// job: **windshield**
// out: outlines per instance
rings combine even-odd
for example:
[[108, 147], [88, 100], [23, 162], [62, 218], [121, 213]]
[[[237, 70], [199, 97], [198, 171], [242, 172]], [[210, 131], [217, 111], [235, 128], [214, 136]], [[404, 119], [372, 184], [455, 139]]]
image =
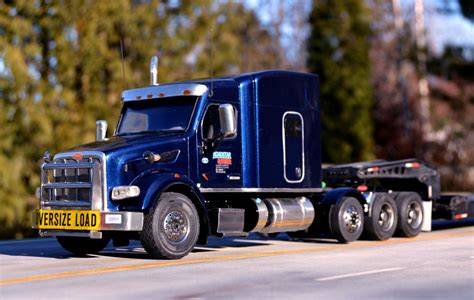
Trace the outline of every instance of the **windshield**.
[[192, 113], [198, 97], [192, 96], [180, 96], [178, 97], [172, 97], [157, 99], [125, 102], [122, 110], [121, 117], [118, 126], [117, 135], [145, 132], [176, 131], [185, 131], [189, 125]]

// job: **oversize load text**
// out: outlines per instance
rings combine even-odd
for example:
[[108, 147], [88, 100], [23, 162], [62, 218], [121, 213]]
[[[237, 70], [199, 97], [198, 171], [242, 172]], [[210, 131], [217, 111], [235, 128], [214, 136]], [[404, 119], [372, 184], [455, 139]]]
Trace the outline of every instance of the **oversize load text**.
[[93, 212], [85, 211], [50, 211], [40, 210], [37, 211], [36, 222], [38, 228], [47, 228], [70, 229], [98, 229], [100, 220], [97, 213]]

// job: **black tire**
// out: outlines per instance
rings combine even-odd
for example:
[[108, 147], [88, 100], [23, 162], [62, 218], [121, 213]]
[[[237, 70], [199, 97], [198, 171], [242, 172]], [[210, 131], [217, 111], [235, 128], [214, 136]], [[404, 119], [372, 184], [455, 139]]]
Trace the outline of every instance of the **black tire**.
[[84, 237], [77, 237], [61, 236], [56, 237], [59, 244], [66, 250], [77, 255], [96, 254], [103, 250], [108, 244], [110, 240], [109, 238], [96, 239], [92, 239]]
[[197, 241], [199, 234], [199, 219], [197, 210], [191, 200], [183, 194], [168, 192], [162, 194], [151, 209], [144, 217], [144, 222], [143, 229], [141, 233], [141, 242], [145, 250], [151, 255], [156, 258], [178, 259], [187, 255], [194, 247]]
[[401, 237], [414, 237], [418, 235], [421, 231], [423, 220], [423, 207], [422, 200], [419, 194], [414, 192], [399, 192], [397, 193], [393, 193], [396, 204], [397, 204], [398, 214], [397, 229], [396, 227], [395, 235]]
[[361, 235], [363, 231], [364, 217], [363, 209], [358, 200], [352, 197], [345, 197], [337, 204], [332, 206], [329, 213], [330, 228], [333, 235], [340, 243], [347, 243], [357, 240]]
[[390, 195], [386, 193], [376, 193], [372, 201], [369, 215], [365, 216], [364, 228], [366, 237], [373, 240], [386, 240], [392, 237], [397, 227], [397, 217], [398, 219], [397, 205]]

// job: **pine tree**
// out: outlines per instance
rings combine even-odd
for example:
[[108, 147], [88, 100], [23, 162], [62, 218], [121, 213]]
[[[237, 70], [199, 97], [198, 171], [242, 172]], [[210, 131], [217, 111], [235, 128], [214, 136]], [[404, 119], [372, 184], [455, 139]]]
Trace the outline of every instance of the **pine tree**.
[[308, 69], [312, 72], [319, 75], [321, 87], [322, 155], [323, 161], [337, 163], [368, 159], [373, 158], [373, 148], [371, 110], [373, 102], [370, 80], [370, 74], [368, 52], [369, 23], [367, 10], [362, 0], [318, 0], [313, 2], [313, 8], [309, 19], [311, 30], [308, 45]]
[[[106, 119], [113, 128], [121, 106], [120, 96], [123, 89], [149, 85], [148, 68], [150, 57], [157, 54], [161, 57], [159, 67], [159, 83], [209, 76], [209, 29], [215, 26], [214, 39], [216, 44], [214, 65], [215, 75], [252, 69], [255, 65], [248, 65], [248, 60], [242, 58], [243, 53], [263, 63], [257, 67], [271, 67], [272, 61], [265, 48], [273, 41], [261, 27], [254, 13], [250, 11], [241, 3], [226, 2], [222, 3], [206, 0], [161, 1], [157, 0], [75, 1], [0, 1], [0, 238], [18, 238], [32, 233], [30, 215], [37, 201], [34, 197], [35, 188], [40, 185], [38, 164], [45, 150], [55, 153], [80, 144], [93, 141], [95, 137], [95, 119]], [[121, 41], [124, 46], [125, 84], [122, 75]], [[247, 40], [247, 31], [255, 37]]]

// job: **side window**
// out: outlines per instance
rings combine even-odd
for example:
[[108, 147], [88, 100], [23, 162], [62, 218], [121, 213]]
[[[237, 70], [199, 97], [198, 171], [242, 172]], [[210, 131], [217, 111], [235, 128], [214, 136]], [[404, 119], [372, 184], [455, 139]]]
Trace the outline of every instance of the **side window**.
[[219, 107], [217, 104], [213, 104], [209, 105], [206, 111], [203, 121], [201, 131], [202, 129], [202, 136], [203, 140], [210, 140], [214, 139], [218, 137], [220, 133]]
[[283, 153], [284, 175], [285, 180], [290, 183], [298, 183], [303, 181], [305, 175], [304, 164], [304, 124], [302, 115], [300, 113], [288, 111], [283, 116], [282, 132], [283, 146]]

